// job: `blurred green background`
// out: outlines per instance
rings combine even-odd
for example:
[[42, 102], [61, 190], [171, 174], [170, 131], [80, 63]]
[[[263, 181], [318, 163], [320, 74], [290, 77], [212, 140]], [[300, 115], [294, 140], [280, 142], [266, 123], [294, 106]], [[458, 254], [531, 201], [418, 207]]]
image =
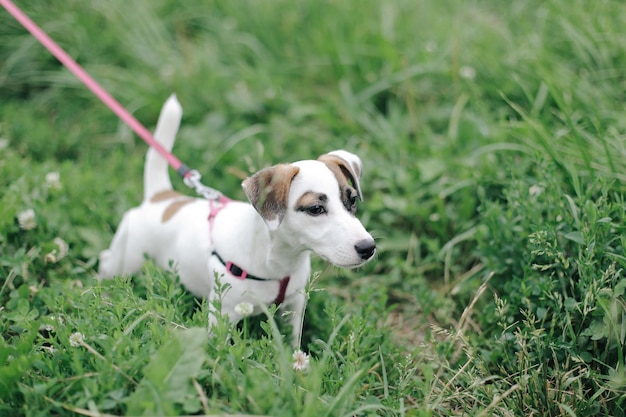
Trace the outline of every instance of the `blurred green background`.
[[[378, 259], [357, 271], [340, 271], [316, 261], [314, 268], [321, 273], [307, 313], [305, 336], [308, 344], [329, 337], [335, 324], [325, 313], [340, 305], [347, 312], [369, 314], [364, 320], [394, 347], [384, 353], [396, 363], [404, 353], [435, 355], [411, 365], [415, 369], [403, 389], [361, 395], [381, 399], [393, 415], [414, 414], [578, 415], [623, 413], [625, 388], [624, 216], [626, 59], [626, 3], [615, 0], [525, 0], [510, 2], [491, 0], [296, 1], [120, 0], [86, 2], [72, 1], [17, 3], [138, 119], [152, 130], [163, 101], [174, 91], [185, 108], [175, 154], [203, 174], [203, 181], [241, 200], [240, 181], [262, 167], [279, 162], [313, 158], [332, 149], [344, 148], [358, 154], [364, 163], [363, 194], [359, 216], [378, 241]], [[18, 312], [18, 301], [26, 297], [40, 318], [61, 308], [45, 301], [68, 291], [78, 304], [80, 291], [67, 282], [93, 287], [97, 253], [107, 246], [123, 212], [139, 202], [145, 145], [6, 13], [0, 10], [0, 295], [4, 314]], [[42, 260], [59, 235], [71, 245], [68, 258], [51, 266]], [[7, 349], [19, 340], [18, 322], [6, 315], [1, 322]], [[29, 207], [35, 210], [38, 227], [25, 233], [15, 218]], [[62, 190], [50, 190], [43, 180], [47, 172], [60, 172]], [[24, 396], [18, 389], [6, 395], [6, 405]], [[41, 289], [41, 300], [22, 289], [34, 286]], [[36, 376], [23, 384], [38, 384]]]

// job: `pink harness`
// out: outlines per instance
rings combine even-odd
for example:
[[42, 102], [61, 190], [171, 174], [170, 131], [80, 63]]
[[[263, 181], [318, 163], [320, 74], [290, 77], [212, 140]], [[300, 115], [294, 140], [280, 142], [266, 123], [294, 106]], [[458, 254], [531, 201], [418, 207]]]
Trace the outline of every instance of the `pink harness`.
[[214, 221], [218, 213], [228, 205], [232, 200], [227, 197], [223, 195], [220, 195], [216, 202], [220, 205], [215, 205], [216, 201], [212, 199], [209, 202], [210, 212], [208, 217], [209, 225], [209, 231], [210, 241], [213, 245], [213, 239], [212, 235], [214, 223]]
[[[212, 243], [212, 235], [213, 221], [216, 216], [231, 200], [221, 195], [217, 201], [222, 205], [215, 207], [212, 197], [216, 195], [216, 191], [200, 183], [200, 174], [196, 171], [189, 168], [164, 148], [154, 139], [149, 131], [120, 104], [53, 40], [23, 12], [9, 0], [0, 0], [0, 4], [21, 24], [88, 88], [146, 142], [163, 156], [168, 162], [184, 179], [187, 186], [194, 188], [200, 194], [209, 199], [211, 211], [209, 218], [209, 229]], [[242, 279], [255, 279], [263, 281], [272, 281], [274, 280], [255, 277], [230, 262], [224, 264], [228, 271], [236, 277]], [[280, 281], [280, 287], [278, 296], [275, 302], [279, 304], [284, 300], [286, 288], [291, 277], [287, 276]], [[238, 275], [232, 273], [236, 268], [242, 272]], [[224, 263], [215, 252], [213, 253]]]
[[[228, 273], [240, 280], [250, 279], [260, 281], [275, 281], [274, 279], [262, 278], [248, 273], [247, 271], [230, 261], [225, 261], [215, 250], [211, 254], [216, 257], [225, 267]], [[209, 200], [210, 209], [210, 213], [208, 217], [209, 225], [209, 232], [211, 244], [213, 244], [213, 237], [212, 237], [214, 222], [216, 217], [222, 209], [224, 209], [232, 200], [222, 195], [217, 200], [218, 206], [215, 200]], [[288, 284], [290, 280], [290, 276], [287, 276], [279, 281], [279, 292], [273, 304], [279, 305], [284, 301]]]

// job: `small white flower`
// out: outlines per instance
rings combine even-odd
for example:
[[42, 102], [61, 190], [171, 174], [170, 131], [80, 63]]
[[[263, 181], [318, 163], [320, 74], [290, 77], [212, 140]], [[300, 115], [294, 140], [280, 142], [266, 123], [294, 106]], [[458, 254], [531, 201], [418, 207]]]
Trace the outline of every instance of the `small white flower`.
[[310, 367], [310, 359], [308, 354], [298, 349], [293, 353], [292, 357], [294, 361], [293, 365], [293, 369], [297, 371], [307, 371]]
[[49, 324], [41, 324], [39, 328], [39, 330], [47, 331], [48, 332], [52, 332], [55, 330], [53, 325]]
[[69, 251], [69, 246], [61, 237], [56, 237], [53, 241], [58, 248], [45, 255], [45, 262], [52, 263], [56, 263], [67, 255]]
[[28, 209], [17, 214], [17, 218], [19, 226], [22, 230], [33, 230], [36, 226], [35, 213], [33, 209]]
[[45, 183], [48, 188], [53, 189], [61, 189], [62, 187], [60, 180], [60, 173], [55, 171], [54, 172], [50, 172], [46, 174], [45, 179]]
[[436, 51], [437, 49], [437, 44], [435, 41], [429, 40], [431, 41], [426, 42], [425, 46], [425, 50], [429, 53], [432, 53]]
[[433, 222], [436, 222], [440, 220], [441, 218], [441, 217], [439, 213], [433, 213], [429, 216], [429, 220]]
[[69, 342], [71, 347], [78, 347], [82, 344], [84, 340], [84, 335], [79, 332], [75, 332], [71, 334], [69, 338]]
[[54, 355], [57, 351], [57, 349], [55, 347], [51, 346], [41, 346], [41, 349], [51, 355]]
[[476, 77], [476, 71], [473, 67], [469, 66], [461, 66], [459, 70], [459, 74], [461, 78], [472, 80]]
[[61, 238], [57, 237], [52, 241], [58, 246], [59, 250], [59, 258], [63, 258], [67, 255], [69, 251], [69, 247], [68, 243]]
[[530, 196], [536, 196], [540, 195], [543, 191], [543, 189], [541, 186], [537, 185], [533, 185], [529, 188], [529, 192]]
[[53, 251], [49, 253], [44, 256], [44, 261], [47, 263], [56, 263], [58, 260], [56, 256], [56, 250], [53, 250]]
[[254, 309], [253, 305], [251, 303], [243, 302], [238, 304], [237, 304], [234, 309], [236, 313], [241, 315], [242, 317], [246, 317], [252, 314]]

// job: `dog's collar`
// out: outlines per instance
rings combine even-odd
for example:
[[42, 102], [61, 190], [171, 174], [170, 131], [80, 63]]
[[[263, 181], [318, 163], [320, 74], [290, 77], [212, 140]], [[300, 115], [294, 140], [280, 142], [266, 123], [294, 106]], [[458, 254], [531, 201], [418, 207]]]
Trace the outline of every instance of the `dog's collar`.
[[[276, 281], [275, 279], [265, 278], [260, 277], [250, 274], [245, 270], [237, 265], [229, 261], [225, 261], [215, 250], [211, 253], [224, 265], [228, 273], [237, 278], [243, 280], [248, 279], [265, 282], [272, 281]], [[279, 305], [285, 300], [286, 290], [290, 280], [290, 276], [286, 276], [279, 281], [279, 292], [273, 304]]]
[[[228, 273], [237, 278], [242, 280], [249, 279], [266, 282], [269, 281], [276, 281], [275, 279], [263, 278], [250, 274], [244, 269], [229, 261], [224, 261], [222, 257], [214, 250], [211, 254], [216, 257], [225, 267]], [[212, 232], [215, 218], [220, 211], [228, 205], [231, 201], [230, 199], [221, 195], [216, 204], [213, 200], [209, 200], [210, 208], [210, 213], [208, 218], [209, 224], [209, 235], [212, 243], [213, 241]], [[279, 292], [274, 302], [277, 306], [285, 300], [286, 290], [291, 277], [287, 276], [279, 281]]]

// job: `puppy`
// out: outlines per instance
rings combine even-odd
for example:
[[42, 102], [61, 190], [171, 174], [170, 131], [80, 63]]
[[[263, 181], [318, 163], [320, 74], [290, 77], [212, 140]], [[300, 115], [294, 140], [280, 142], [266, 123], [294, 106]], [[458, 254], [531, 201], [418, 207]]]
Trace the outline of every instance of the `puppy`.
[[[226, 314], [232, 323], [238, 322], [245, 313], [238, 305], [245, 302], [254, 306], [254, 315], [260, 312], [259, 305], [276, 303], [291, 313], [290, 320], [293, 330], [292, 345], [299, 346], [305, 306], [305, 289], [310, 273], [310, 257], [312, 253], [339, 267], [355, 268], [372, 259], [376, 251], [375, 241], [356, 217], [356, 201], [362, 199], [359, 181], [362, 169], [360, 158], [342, 149], [323, 155], [316, 159], [276, 165], [262, 170], [245, 180], [242, 185], [249, 203], [230, 200], [224, 197], [214, 200], [187, 197], [174, 191], [168, 173], [167, 161], [151, 148], [147, 153], [144, 174], [144, 198], [141, 205], [126, 212], [109, 248], [101, 253], [99, 259], [99, 279], [137, 272], [141, 267], [147, 254], [159, 265], [167, 268], [172, 260], [183, 285], [197, 297], [208, 297], [210, 306], [209, 333], [216, 320], [215, 301], [220, 292], [214, 290], [216, 276], [230, 287], [221, 297], [221, 313]], [[168, 152], [172, 148], [182, 115], [182, 109], [175, 96], [171, 96], [163, 106], [155, 133], [155, 138]]]

